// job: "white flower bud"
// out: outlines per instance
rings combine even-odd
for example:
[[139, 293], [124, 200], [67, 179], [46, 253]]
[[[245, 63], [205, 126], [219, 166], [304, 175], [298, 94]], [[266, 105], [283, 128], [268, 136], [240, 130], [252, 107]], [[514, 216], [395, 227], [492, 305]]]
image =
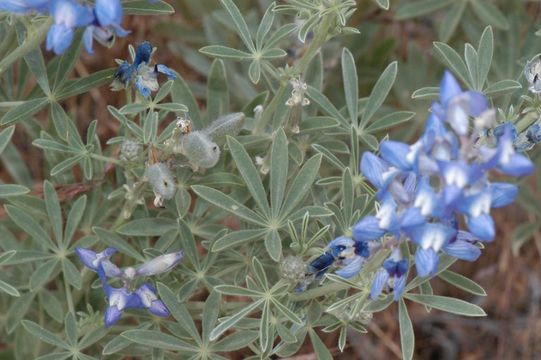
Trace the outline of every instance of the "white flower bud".
[[148, 166], [146, 171], [148, 180], [151, 185], [153, 190], [156, 197], [154, 204], [158, 207], [162, 207], [164, 200], [168, 200], [174, 197], [176, 189], [176, 184], [170, 171], [168, 167], [163, 163], [159, 162]]

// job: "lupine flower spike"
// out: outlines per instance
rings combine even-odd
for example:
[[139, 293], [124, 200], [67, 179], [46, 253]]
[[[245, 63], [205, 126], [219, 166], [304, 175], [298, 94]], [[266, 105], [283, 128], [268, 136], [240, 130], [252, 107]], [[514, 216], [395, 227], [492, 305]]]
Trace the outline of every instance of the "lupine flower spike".
[[[337, 267], [336, 274], [348, 278], [358, 273], [364, 261], [383, 239], [394, 251], [375, 275], [370, 296], [375, 300], [385, 287], [393, 288], [395, 301], [402, 295], [406, 279], [407, 260], [401, 258], [398, 246], [402, 241], [411, 241], [416, 245], [415, 264], [418, 275], [424, 277], [433, 275], [437, 271], [439, 257], [442, 252], [466, 261], [475, 261], [482, 253], [476, 243], [493, 241], [496, 233], [494, 221], [490, 213], [491, 209], [508, 205], [514, 201], [518, 190], [515, 185], [504, 183], [490, 183], [488, 176], [489, 170], [495, 170], [505, 175], [516, 177], [530, 174], [535, 168], [528, 158], [516, 151], [512, 126], [499, 129], [500, 133], [492, 147], [478, 144], [479, 133], [491, 126], [495, 111], [488, 108], [488, 100], [479, 92], [463, 91], [451, 73], [445, 72], [440, 87], [440, 101], [431, 105], [431, 113], [421, 138], [412, 145], [388, 140], [380, 144], [380, 157], [368, 152], [363, 154], [360, 166], [362, 174], [376, 189], [380, 206], [375, 216], [365, 216], [352, 227], [352, 238], [340, 237], [330, 242], [326, 252], [308, 265], [307, 272], [320, 276], [333, 266]], [[459, 229], [459, 222], [462, 217], [467, 229]]]

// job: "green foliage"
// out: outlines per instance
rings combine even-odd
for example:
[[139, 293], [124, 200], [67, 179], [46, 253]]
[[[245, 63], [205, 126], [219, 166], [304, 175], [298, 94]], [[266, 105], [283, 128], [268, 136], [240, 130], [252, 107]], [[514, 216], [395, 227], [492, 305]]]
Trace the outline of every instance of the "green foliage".
[[[358, 276], [348, 280], [331, 273], [299, 292], [300, 285], [308, 282], [305, 264], [323, 253], [330, 239], [351, 235], [351, 226], [378, 207], [374, 190], [358, 170], [362, 152], [377, 150], [385, 137], [407, 140], [420, 129], [430, 103], [440, 95], [436, 83], [444, 66], [454, 73], [466, 88], [484, 93], [499, 111], [498, 121], [510, 120], [525, 129], [541, 108], [538, 98], [527, 98], [527, 85], [521, 78], [523, 64], [538, 50], [538, 39], [530, 31], [536, 23], [517, 2], [469, 0], [416, 0], [399, 2], [334, 0], [242, 1], [222, 0], [218, 2], [180, 0], [171, 2], [123, 1], [125, 15], [160, 15], [153, 31], [168, 42], [157, 50], [177, 56], [168, 66], [184, 63], [195, 75], [178, 74], [146, 99], [129, 87], [125, 93], [126, 103], [106, 106], [117, 133], [108, 138], [103, 137], [104, 118], [81, 124], [70, 104], [112, 82], [117, 68], [112, 58], [109, 67], [78, 78], [73, 73], [82, 51], [82, 34], [77, 32], [73, 45], [61, 57], [43, 53], [39, 46], [53, 20], [43, 15], [15, 16], [0, 14], [0, 151], [1, 172], [0, 197], [6, 216], [0, 219], [0, 313], [0, 345], [10, 359], [83, 359], [139, 357], [150, 358], [223, 359], [238, 349], [251, 358], [293, 357], [308, 340], [318, 360], [337, 357], [320, 334], [337, 333], [337, 349], [345, 352], [349, 333], [366, 333], [369, 320], [395, 303], [389, 293], [374, 301], [369, 298], [371, 280], [390, 252], [384, 248], [369, 259]], [[113, 260], [123, 267], [172, 251], [184, 250], [182, 265], [156, 279], [157, 294], [172, 314], [163, 320], [142, 311], [128, 310], [130, 318], [106, 330], [102, 320], [106, 304], [97, 277], [83, 266], [73, 251], [78, 247], [101, 250], [109, 246], [119, 249]], [[413, 302], [426, 309], [473, 317], [486, 316], [474, 298], [487, 295], [480, 284], [448, 268], [457, 260], [441, 254], [438, 271], [430, 279], [410, 275], [403, 297], [397, 302], [400, 340], [403, 359], [416, 358], [414, 329], [407, 307]], [[531, 189], [521, 185], [520, 204], [530, 212], [529, 222], [518, 225], [513, 232], [514, 254], [541, 228], [541, 205]], [[409, 43], [395, 42], [385, 24], [391, 18], [419, 30], [424, 22], [439, 24], [427, 47], [407, 36]], [[162, 196], [147, 169], [156, 162], [164, 165], [173, 180], [174, 196]], [[433, 294], [432, 284], [444, 282], [464, 291], [463, 300]], [[28, 156], [38, 156], [39, 172], [30, 163]], [[407, 255], [416, 251], [412, 243], [403, 249]], [[186, 22], [169, 16], [177, 10]]]

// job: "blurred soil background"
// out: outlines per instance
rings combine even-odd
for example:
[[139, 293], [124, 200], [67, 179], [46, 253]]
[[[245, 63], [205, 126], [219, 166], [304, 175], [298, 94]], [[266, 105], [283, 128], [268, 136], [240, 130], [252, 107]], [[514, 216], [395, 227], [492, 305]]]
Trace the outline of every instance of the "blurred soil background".
[[[484, 318], [466, 318], [433, 310], [429, 312], [421, 305], [408, 303], [416, 337], [415, 359], [467, 360], [490, 359], [541, 359], [541, 233], [536, 232], [533, 237], [527, 237], [518, 251], [513, 251], [513, 230], [517, 225], [533, 221], [532, 215], [517, 204], [495, 212], [495, 218], [498, 229], [497, 240], [487, 246], [480, 259], [473, 264], [458, 261], [450, 269], [472, 279], [483, 287], [488, 295], [484, 297], [474, 296], [437, 279], [431, 282], [435, 294], [457, 297], [481, 306], [489, 315]], [[207, 0], [198, 1], [170, 0], [176, 11], [174, 16], [126, 17], [123, 26], [133, 32], [128, 37], [118, 39], [111, 50], [96, 44], [94, 56], [83, 53], [77, 63], [73, 77], [83, 77], [96, 71], [117, 66], [114, 59], [129, 59], [128, 45], [148, 40], [158, 49], [154, 56], [155, 62], [166, 64], [181, 74], [184, 79], [195, 88], [194, 94], [205, 95], [197, 89], [205, 84], [206, 78], [200, 69], [195, 69], [183, 58], [183, 48], [197, 49], [205, 44], [202, 27], [203, 17], [193, 9], [205, 9], [204, 17], [209, 14], [209, 9], [218, 9], [217, 1]], [[326, 71], [336, 75], [329, 77], [328, 86], [342, 86], [331, 82], [340, 80], [339, 51], [332, 51], [332, 46], [356, 45], [355, 41], [368, 42], [364, 47], [372, 51], [357, 57], [359, 75], [363, 80], [360, 94], [367, 94], [372, 84], [388, 62], [380, 62], [374, 52], [383, 52], [391, 59], [398, 59], [399, 63], [408, 61], [408, 47], [413, 41], [430, 67], [436, 66], [436, 61], [431, 58], [431, 45], [438, 38], [434, 25], [439, 18], [423, 18], [402, 22], [394, 21], [391, 13], [378, 10], [370, 1], [358, 0], [359, 8], [348, 25], [357, 27], [367, 23], [376, 26], [371, 38], [358, 40], [352, 36], [345, 36], [330, 44], [326, 52]], [[349, 333], [348, 345], [342, 354], [337, 348], [338, 334], [319, 334], [336, 359], [397, 359], [401, 358], [397, 308], [394, 304], [386, 311], [376, 314], [367, 327], [369, 332], [365, 334]], [[93, 119], [98, 119], [98, 134], [103, 141], [115, 136], [118, 124], [107, 110], [106, 105], [121, 107], [124, 103], [124, 92], [113, 92], [105, 85], [88, 93], [70, 99], [63, 104], [68, 114], [77, 120], [77, 126], [84, 138], [87, 126]], [[41, 150], [31, 145], [31, 140], [18, 127], [13, 140], [29, 167], [36, 182], [33, 194], [40, 194], [43, 174]], [[91, 184], [80, 183], [57, 189], [63, 201], [69, 201], [73, 196], [86, 191]], [[425, 113], [421, 113], [410, 123], [391, 132], [390, 137], [409, 131], [421, 131]], [[294, 360], [316, 360], [307, 336], [306, 344]], [[539, 13], [539, 4], [525, 3], [528, 11], [536, 17]], [[5, 182], [13, 182], [5, 168], [0, 167], [0, 178]], [[422, 86], [437, 86], [437, 76], [431, 81], [409, 89], [410, 93]], [[47, 112], [36, 115], [44, 124], [48, 121]], [[246, 353], [229, 354], [232, 359], [242, 359]], [[405, 106], [397, 95], [393, 105], [397, 107]], [[423, 102], [417, 109], [428, 109], [429, 103]], [[202, 109], [206, 105], [202, 96], [198, 99]], [[246, 0], [237, 3], [248, 4], [258, 2]], [[529, 185], [535, 185], [535, 179], [529, 179]], [[0, 217], [6, 216], [0, 207]], [[43, 52], [49, 59], [52, 54]], [[243, 105], [238, 103], [235, 112]]]

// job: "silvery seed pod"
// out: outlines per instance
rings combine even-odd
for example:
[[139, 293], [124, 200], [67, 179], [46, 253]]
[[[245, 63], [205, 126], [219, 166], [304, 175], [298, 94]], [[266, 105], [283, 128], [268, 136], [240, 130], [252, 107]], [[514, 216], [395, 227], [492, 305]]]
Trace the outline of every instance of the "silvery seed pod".
[[141, 145], [134, 141], [129, 139], [126, 139], [122, 144], [120, 150], [120, 159], [126, 161], [132, 161], [136, 160], [139, 155], [141, 151]]
[[195, 131], [181, 137], [180, 142], [180, 152], [187, 158], [194, 169], [203, 168], [207, 169], [215, 166], [219, 159], [220, 153], [220, 149], [217, 144], [210, 140], [208, 135], [201, 131]]
[[541, 54], [538, 54], [526, 63], [524, 70], [524, 74], [526, 79], [531, 85], [529, 90], [534, 93], [541, 93]]
[[159, 162], [147, 166], [146, 173], [148, 180], [151, 185], [155, 195], [157, 196], [154, 202], [156, 206], [161, 207], [164, 201], [173, 198], [176, 190], [176, 184], [170, 171], [166, 164]]
[[245, 113], [237, 112], [222, 116], [213, 121], [208, 127], [203, 130], [204, 133], [208, 135], [211, 140], [218, 144], [224, 144], [227, 135], [234, 136], [238, 134], [243, 127], [245, 118]]

